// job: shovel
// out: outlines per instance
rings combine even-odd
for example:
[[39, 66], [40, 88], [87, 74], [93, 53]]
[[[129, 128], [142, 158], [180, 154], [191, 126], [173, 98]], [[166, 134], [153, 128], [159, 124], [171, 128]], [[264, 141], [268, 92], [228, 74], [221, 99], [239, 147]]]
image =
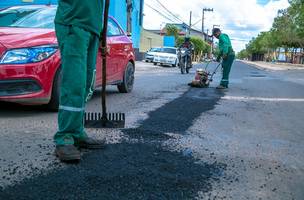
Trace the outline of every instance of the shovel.
[[102, 33], [101, 42], [102, 65], [102, 94], [101, 98], [102, 102], [102, 113], [98, 113], [94, 112], [90, 113], [86, 112], [84, 115], [84, 126], [87, 128], [124, 128], [125, 126], [125, 114], [123, 113], [107, 113], [106, 100], [106, 79], [107, 81], [106, 73], [106, 69], [107, 63], [106, 59], [107, 55], [107, 33], [108, 17], [110, 0], [105, 0], [104, 21], [104, 25]]

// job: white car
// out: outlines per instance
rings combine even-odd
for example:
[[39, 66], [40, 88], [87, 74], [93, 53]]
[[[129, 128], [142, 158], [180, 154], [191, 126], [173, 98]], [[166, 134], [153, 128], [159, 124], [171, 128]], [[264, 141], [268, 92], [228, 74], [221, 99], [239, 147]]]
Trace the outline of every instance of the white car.
[[154, 65], [160, 64], [161, 65], [169, 65], [173, 67], [179, 66], [178, 65], [178, 61], [177, 48], [171, 47], [164, 47], [162, 48], [161, 48], [159, 52], [158, 52], [154, 55], [154, 59], [153, 61]]
[[161, 47], [154, 47], [152, 48], [148, 51], [146, 52], [145, 57], [145, 61], [148, 62], [153, 62], [155, 54], [157, 54], [159, 51], [160, 53]]

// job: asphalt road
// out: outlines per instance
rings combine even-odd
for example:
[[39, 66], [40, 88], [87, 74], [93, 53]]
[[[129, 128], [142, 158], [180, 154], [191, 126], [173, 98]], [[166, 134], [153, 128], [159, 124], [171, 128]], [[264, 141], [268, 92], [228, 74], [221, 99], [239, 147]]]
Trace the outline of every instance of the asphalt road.
[[[0, 102], [0, 199], [277, 199], [303, 199], [304, 177], [304, 125], [303, 121], [304, 117], [304, 70], [274, 71], [264, 71], [236, 61], [232, 70], [230, 87], [228, 91], [217, 91], [215, 87], [219, 80], [220, 72], [216, 75], [214, 83], [207, 89], [190, 88], [186, 85], [194, 77], [194, 69], [190, 75], [181, 75], [177, 68], [161, 67], [139, 62], [137, 66], [135, 89], [131, 94], [119, 94], [114, 86], [108, 89], [108, 103], [110, 112], [127, 112], [127, 128], [119, 130], [88, 130], [89, 135], [107, 140], [106, 149], [95, 151], [83, 151], [83, 157], [80, 163], [67, 165], [59, 162], [53, 154], [54, 148], [52, 137], [57, 128], [55, 113], [46, 112], [42, 107], [22, 106]], [[87, 107], [88, 112], [100, 109], [100, 91], [97, 91]], [[201, 63], [194, 67], [202, 67]]]

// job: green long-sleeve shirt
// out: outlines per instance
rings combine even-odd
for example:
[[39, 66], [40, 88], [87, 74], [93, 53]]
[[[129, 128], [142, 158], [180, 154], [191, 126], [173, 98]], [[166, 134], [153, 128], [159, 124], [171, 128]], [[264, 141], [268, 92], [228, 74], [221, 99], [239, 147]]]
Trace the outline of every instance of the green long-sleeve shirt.
[[55, 23], [66, 25], [72, 25], [80, 27], [95, 34], [100, 35], [103, 25], [103, 14], [104, 0], [59, 0], [58, 7], [55, 19]]
[[229, 54], [233, 53], [233, 50], [229, 36], [227, 34], [221, 33], [219, 38], [219, 42], [220, 56], [226, 55], [230, 55]]

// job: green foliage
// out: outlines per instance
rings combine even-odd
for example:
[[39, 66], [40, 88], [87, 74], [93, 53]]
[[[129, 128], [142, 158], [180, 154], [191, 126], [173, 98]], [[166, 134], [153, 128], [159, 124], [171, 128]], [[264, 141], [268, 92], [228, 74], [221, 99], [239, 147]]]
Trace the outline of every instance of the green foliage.
[[241, 50], [237, 55], [237, 58], [240, 59], [244, 59], [249, 58], [249, 53], [245, 50], [247, 49], [245, 49]]
[[218, 46], [218, 43], [215, 44], [216, 48], [215, 47], [213, 53], [216, 59], [217, 58], [220, 56], [221, 52]]
[[183, 38], [185, 37], [178, 37], [176, 40], [176, 46], [178, 47], [182, 45], [185, 39]]
[[261, 32], [256, 38], [252, 38], [252, 40], [246, 45], [246, 49], [240, 53], [240, 57], [248, 56], [251, 54], [263, 54], [276, 51], [274, 50], [282, 47], [286, 49], [291, 48], [304, 48], [304, 0], [289, 0], [290, 5], [287, 9], [279, 10], [278, 15], [274, 20], [271, 30], [267, 32]]
[[173, 37], [178, 38], [179, 34], [180, 30], [179, 32], [178, 26], [177, 28], [176, 26], [171, 24], [167, 24], [165, 28], [166, 31], [166, 35], [169, 36], [175, 36]]
[[194, 46], [194, 50], [195, 54], [198, 54], [204, 51], [205, 49], [204, 41], [201, 39], [197, 37], [191, 37], [190, 40], [191, 42]]
[[[211, 48], [209, 44], [199, 37], [191, 37], [190, 40], [194, 47], [194, 53], [197, 55], [203, 53], [209, 53], [211, 52]], [[178, 47], [182, 45], [185, 39], [183, 38], [185, 37], [178, 37], [176, 41], [176, 46]]]
[[296, 32], [299, 37], [304, 38], [304, 1], [302, 0], [291, 0], [289, 1], [291, 5], [288, 10], [291, 16], [291, 18], [293, 22], [296, 26]]

